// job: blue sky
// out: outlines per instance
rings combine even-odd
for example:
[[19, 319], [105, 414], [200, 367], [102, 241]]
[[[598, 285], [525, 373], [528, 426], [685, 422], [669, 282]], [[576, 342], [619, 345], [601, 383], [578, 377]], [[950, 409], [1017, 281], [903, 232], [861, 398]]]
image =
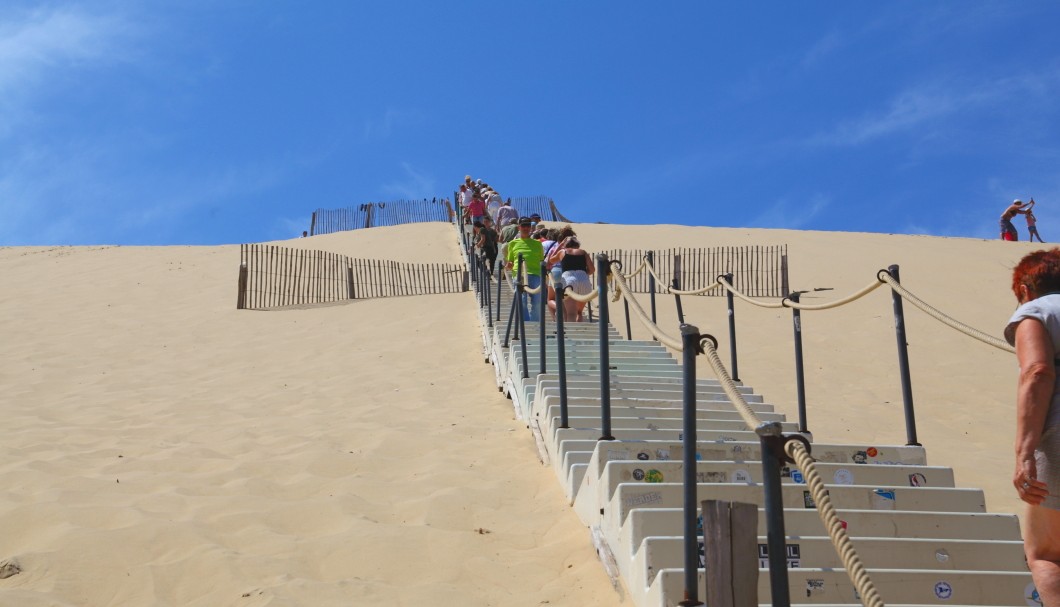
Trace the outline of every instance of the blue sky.
[[486, 179], [506, 196], [548, 194], [575, 221], [865, 231], [996, 238], [998, 215], [1013, 198], [1037, 198], [1041, 234], [1060, 240], [1060, 9], [1056, 2], [597, 2], [101, 1], [86, 2], [4, 2], [0, 8], [0, 244], [219, 244], [288, 238], [307, 228], [311, 211], [372, 201], [447, 195], [466, 172]]

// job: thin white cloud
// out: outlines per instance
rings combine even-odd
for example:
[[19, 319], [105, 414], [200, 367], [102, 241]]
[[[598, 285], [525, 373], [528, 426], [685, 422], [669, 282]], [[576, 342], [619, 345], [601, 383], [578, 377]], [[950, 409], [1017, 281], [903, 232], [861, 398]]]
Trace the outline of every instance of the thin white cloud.
[[894, 96], [882, 109], [868, 112], [859, 118], [845, 120], [829, 131], [812, 136], [805, 142], [812, 146], [856, 146], [889, 136], [919, 129], [922, 136], [931, 136], [932, 129], [951, 117], [985, 110], [1007, 112], [1014, 107], [1028, 108], [1030, 104], [1049, 100], [1060, 92], [1060, 69], [1053, 65], [1042, 70], [1025, 72], [1005, 77], [969, 82], [953, 78], [941, 83], [935, 83], [908, 88]]
[[806, 201], [781, 198], [763, 210], [751, 220], [747, 227], [775, 228], [784, 229], [802, 229], [808, 227], [814, 219], [823, 214], [831, 204], [831, 198], [817, 192]]
[[112, 15], [94, 15], [77, 8], [57, 8], [49, 10], [38, 10], [21, 14], [3, 14], [0, 24], [0, 97], [9, 97], [45, 81], [52, 70], [68, 67], [77, 67], [90, 63], [119, 60], [119, 49], [130, 32], [129, 26], [122, 18]]

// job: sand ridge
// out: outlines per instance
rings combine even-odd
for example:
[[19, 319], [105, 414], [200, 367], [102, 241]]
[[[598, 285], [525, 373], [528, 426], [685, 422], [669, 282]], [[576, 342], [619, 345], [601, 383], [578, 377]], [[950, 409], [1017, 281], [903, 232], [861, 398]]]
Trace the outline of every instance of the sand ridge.
[[[211, 247], [21, 247], [0, 249], [5, 294], [0, 300], [0, 413], [5, 421], [0, 435], [0, 560], [16, 559], [23, 572], [0, 581], [0, 605], [356, 605], [421, 603], [465, 605], [612, 605], [618, 600], [553, 475], [537, 463], [533, 440], [494, 387], [492, 370], [482, 362], [474, 296], [469, 293], [360, 301], [279, 311], [235, 311], [237, 246]], [[912, 291], [963, 321], [997, 335], [1015, 305], [1007, 286], [1009, 269], [1031, 244], [896, 235], [576, 224], [586, 249], [789, 244], [792, 288], [833, 287], [804, 301], [825, 301], [864, 286], [882, 266], [901, 263], [903, 281]], [[920, 434], [931, 464], [955, 467], [959, 485], [984, 487], [991, 511], [1019, 511], [1011, 483], [1015, 359], [938, 324], [907, 305], [912, 376]], [[890, 295], [883, 289], [848, 307], [803, 315], [810, 427], [819, 442], [904, 443]], [[795, 419], [790, 312], [737, 305], [741, 378]], [[458, 259], [456, 235], [445, 223], [362, 230], [275, 243], [368, 258], [452, 263]], [[686, 320], [719, 337], [722, 359], [728, 361], [723, 297], [684, 297]], [[660, 323], [677, 330], [672, 300], [659, 298]], [[624, 327], [620, 306], [613, 306], [616, 327]], [[700, 359], [699, 375], [709, 378], [709, 367]], [[634, 338], [647, 336], [634, 322]]]

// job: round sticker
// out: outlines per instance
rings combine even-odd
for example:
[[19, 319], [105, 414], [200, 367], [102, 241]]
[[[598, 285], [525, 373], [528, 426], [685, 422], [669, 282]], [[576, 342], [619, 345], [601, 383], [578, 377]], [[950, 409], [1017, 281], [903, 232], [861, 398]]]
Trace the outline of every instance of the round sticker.
[[644, 477], [647, 482], [652, 483], [659, 483], [664, 482], [664, 476], [662, 472], [656, 469], [651, 469], [646, 472]]
[[835, 471], [833, 478], [835, 484], [846, 485], [854, 485], [853, 475], [850, 470], [844, 468], [840, 468]]
[[732, 476], [732, 482], [751, 482], [752, 478], [750, 474], [747, 470], [739, 469], [733, 471]]
[[643, 470], [638, 468], [639, 469], [634, 469], [632, 475], [634, 480], [641, 481], [645, 479], [645, 474]]
[[948, 600], [952, 598], [953, 590], [952, 586], [947, 582], [941, 581], [934, 584], [934, 592], [936, 597], [941, 600]]
[[867, 455], [870, 457], [876, 457], [878, 453], [877, 449], [874, 447], [869, 447], [866, 451]]
[[1024, 592], [1026, 604], [1030, 607], [1042, 607], [1044, 604], [1033, 582], [1027, 585]]
[[642, 451], [637, 454], [636, 458], [639, 460], [649, 460], [651, 456], [647, 453]]

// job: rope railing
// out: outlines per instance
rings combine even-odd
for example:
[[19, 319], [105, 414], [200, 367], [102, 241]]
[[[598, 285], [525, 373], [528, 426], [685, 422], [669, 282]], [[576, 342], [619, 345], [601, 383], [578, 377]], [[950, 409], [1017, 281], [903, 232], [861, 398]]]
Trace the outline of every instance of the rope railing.
[[628, 289], [625, 279], [620, 272], [612, 272], [610, 275], [615, 286], [615, 302], [620, 297], [625, 300], [638, 318], [653, 336], [665, 345], [680, 351], [683, 347], [682, 341], [667, 334], [655, 323], [653, 323], [638, 301], [634, 298], [629, 296]]
[[986, 344], [1008, 352], [1014, 353], [1015, 349], [1002, 339], [991, 336], [986, 333], [950, 317], [924, 301], [909, 291], [884, 270], [880, 270], [878, 274], [879, 280], [886, 283], [921, 310], [930, 316], [952, 328]]
[[[866, 607], [883, 607], [883, 602], [849, 537], [831, 501], [814, 461], [801, 441], [786, 441], [784, 448], [789, 457], [795, 460], [806, 480], [819, 515], [843, 564], [848, 576], [856, 588]], [[752, 431], [763, 424], [739, 391], [723, 365], [711, 339], [702, 339], [701, 345], [719, 382], [743, 420]], [[628, 295], [624, 278], [620, 272], [611, 272], [616, 287], [615, 291], [628, 302], [645, 328], [664, 344], [679, 350], [683, 349], [683, 343], [666, 334], [657, 324], [652, 322], [636, 300]]]
[[834, 301], [820, 304], [806, 304], [793, 301], [788, 297], [778, 302], [763, 301], [746, 296], [720, 277], [718, 282], [729, 292], [738, 298], [758, 307], [769, 308], [792, 308], [809, 311], [816, 311], [836, 308], [853, 302], [867, 295], [876, 289], [886, 284], [925, 313], [946, 325], [986, 344], [1013, 354], [1016, 350], [1002, 339], [990, 335], [953, 318], [924, 301], [902, 285], [886, 270], [882, 269], [877, 272], [877, 278], [869, 284], [845, 297]]
[[[882, 607], [884, 604], [848, 535], [832, 503], [813, 459], [802, 442], [797, 440], [785, 442], [785, 453], [795, 461], [799, 469], [803, 474], [812, 496], [819, 515], [844, 566], [850, 579], [867, 607]], [[701, 343], [708, 360], [723, 389], [748, 427], [753, 430], [759, 427], [762, 423], [738, 390], [723, 364], [711, 340], [705, 339]]]
[[645, 256], [645, 259], [635, 272], [624, 276], [625, 280], [630, 280], [642, 271], [646, 270], [655, 280], [656, 284], [660, 286], [662, 292], [666, 294], [683, 295], [699, 295], [713, 290], [722, 285], [720, 279], [717, 279], [711, 284], [701, 288], [692, 290], [686, 290], [676, 289], [671, 286], [667, 286], [666, 282], [655, 273], [654, 269]]

